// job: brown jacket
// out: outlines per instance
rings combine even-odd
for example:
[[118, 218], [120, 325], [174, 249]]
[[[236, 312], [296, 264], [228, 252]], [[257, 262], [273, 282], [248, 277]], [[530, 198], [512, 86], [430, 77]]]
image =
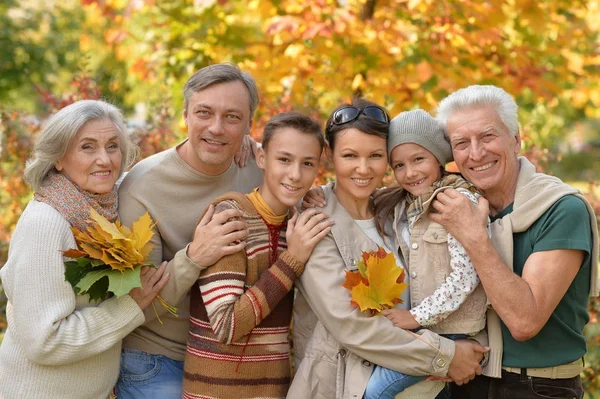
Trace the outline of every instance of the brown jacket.
[[287, 397], [295, 399], [361, 399], [375, 363], [410, 375], [426, 375], [445, 376], [454, 355], [455, 346], [453, 341], [444, 338], [430, 331], [424, 330], [417, 339], [407, 332], [392, 325], [390, 321], [381, 316], [369, 317], [350, 305], [350, 293], [342, 287], [345, 277], [345, 270], [355, 269], [362, 251], [377, 250], [377, 244], [367, 237], [332, 193], [327, 199], [327, 206], [323, 209], [335, 222], [331, 233], [316, 246], [301, 277], [297, 281], [297, 296], [294, 308], [294, 350], [296, 358], [296, 373]]

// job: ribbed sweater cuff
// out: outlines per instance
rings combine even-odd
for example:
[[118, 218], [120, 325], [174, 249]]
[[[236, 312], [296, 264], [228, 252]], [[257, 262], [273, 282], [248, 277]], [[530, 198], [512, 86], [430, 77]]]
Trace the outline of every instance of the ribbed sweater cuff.
[[296, 277], [298, 277], [303, 273], [305, 266], [305, 264], [295, 259], [288, 251], [284, 251], [278, 258], [282, 261], [292, 269], [296, 275]]

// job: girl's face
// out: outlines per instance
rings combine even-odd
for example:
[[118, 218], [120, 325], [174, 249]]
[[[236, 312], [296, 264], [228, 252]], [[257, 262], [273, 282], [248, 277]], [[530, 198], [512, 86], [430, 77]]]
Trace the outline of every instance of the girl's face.
[[401, 187], [415, 196], [423, 194], [433, 183], [441, 178], [441, 166], [433, 154], [421, 146], [413, 143], [407, 143], [396, 146], [392, 151], [390, 157], [390, 161], [396, 180]]
[[386, 150], [386, 138], [364, 133], [354, 128], [350, 128], [337, 133], [335, 144], [332, 154], [332, 158], [336, 177], [336, 192], [338, 196], [346, 196], [352, 200], [358, 201], [368, 199], [376, 188], [380, 185], [387, 169]]

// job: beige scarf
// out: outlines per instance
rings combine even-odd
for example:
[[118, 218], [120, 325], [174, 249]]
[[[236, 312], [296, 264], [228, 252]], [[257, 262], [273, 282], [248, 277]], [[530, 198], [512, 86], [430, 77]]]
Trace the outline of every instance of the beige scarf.
[[117, 219], [118, 214], [117, 205], [117, 189], [116, 185], [109, 193], [101, 194], [94, 194], [84, 190], [75, 184], [64, 175], [52, 169], [44, 179], [39, 189], [35, 193], [33, 198], [37, 201], [47, 203], [58, 211], [72, 226], [82, 231], [86, 231], [90, 217], [90, 208], [94, 208], [98, 213], [105, 217], [108, 221], [113, 222]]
[[[564, 183], [558, 178], [536, 172], [535, 166], [524, 157], [519, 157], [520, 167], [512, 212], [492, 223], [492, 242], [499, 255], [508, 268], [513, 269], [513, 234], [525, 231], [555, 203], [561, 198], [567, 195], [575, 195], [585, 203], [589, 213], [593, 237], [593, 243], [591, 261], [591, 273], [590, 296], [598, 296], [598, 265], [599, 247], [597, 221], [592, 207], [578, 190]], [[490, 345], [489, 362], [484, 370], [484, 374], [493, 377], [501, 377], [503, 346], [500, 319], [491, 306], [487, 313], [487, 327]]]

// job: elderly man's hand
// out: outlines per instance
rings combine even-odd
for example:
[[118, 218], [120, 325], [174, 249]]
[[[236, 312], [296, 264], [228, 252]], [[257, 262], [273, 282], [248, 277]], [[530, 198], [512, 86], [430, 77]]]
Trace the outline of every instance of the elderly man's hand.
[[459, 340], [455, 342], [455, 354], [448, 370], [448, 377], [452, 379], [457, 385], [465, 384], [474, 379], [476, 375], [480, 375], [482, 373], [482, 369], [480, 363], [483, 358], [483, 354], [489, 351], [489, 349], [480, 345], [476, 342], [471, 340]]
[[432, 221], [440, 224], [462, 244], [466, 247], [470, 240], [479, 240], [483, 237], [487, 237], [487, 222], [489, 214], [489, 203], [485, 198], [479, 197], [477, 207], [465, 196], [453, 189], [447, 189], [437, 195], [436, 199], [432, 203], [435, 212], [431, 212], [429, 216]]

